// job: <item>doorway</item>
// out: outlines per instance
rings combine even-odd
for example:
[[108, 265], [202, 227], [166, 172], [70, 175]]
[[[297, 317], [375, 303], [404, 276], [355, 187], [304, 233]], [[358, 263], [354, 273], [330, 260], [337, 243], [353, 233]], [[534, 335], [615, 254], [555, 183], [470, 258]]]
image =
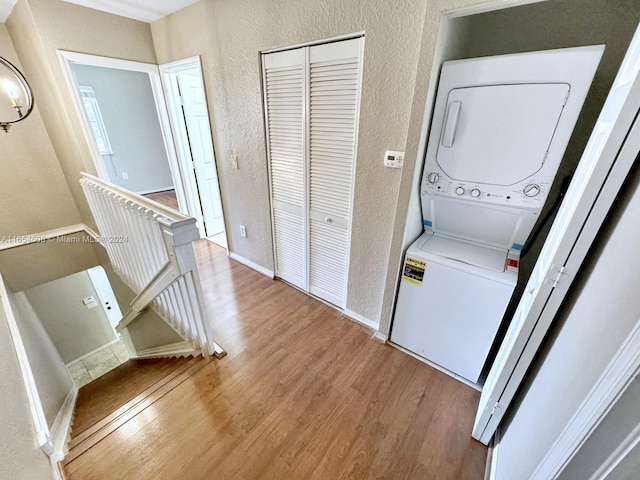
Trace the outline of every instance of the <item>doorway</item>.
[[[533, 358], [586, 251], [574, 248], [576, 231], [580, 231], [606, 177], [603, 173], [616, 161], [614, 153], [630, 128], [629, 112], [633, 110], [630, 89], [637, 75], [637, 40], [631, 41], [638, 22], [625, 2], [616, 2], [618, 27], [614, 32], [610, 28], [613, 6], [603, 15], [601, 3], [559, 0], [551, 2], [495, 2], [481, 9], [472, 8], [443, 12], [426, 103], [423, 128], [411, 194], [413, 198], [405, 231], [405, 247], [422, 232], [419, 198], [419, 184], [422, 174], [421, 156], [425, 151], [434, 93], [442, 61], [602, 43], [607, 45], [601, 66], [567, 152], [557, 181], [553, 188], [556, 198], [548, 202], [534, 237], [529, 239], [528, 272], [520, 275], [519, 292], [514, 295], [512, 310], [505, 315], [504, 329], [485, 368], [487, 374], [474, 435], [488, 442], [508, 407]], [[567, 257], [572, 248], [576, 253], [572, 262]], [[617, 72], [627, 49], [627, 60]], [[599, 116], [609, 121], [596, 124]], [[577, 166], [584, 150], [586, 154]]]
[[159, 69], [156, 65], [64, 51], [58, 53], [98, 176], [128, 190], [164, 204], [196, 219], [201, 235], [227, 249], [227, 241], [221, 200], [199, 58], [191, 59], [163, 66], [163, 71], [180, 78], [181, 86], [191, 94], [185, 98], [186, 107], [182, 108], [182, 100], [176, 96], [171, 82], [165, 82], [169, 91], [164, 92]]
[[201, 65], [199, 57], [193, 57], [159, 66], [176, 147], [178, 162], [188, 203], [189, 214], [197, 218], [204, 237], [224, 248], [228, 248], [222, 203], [215, 155]]

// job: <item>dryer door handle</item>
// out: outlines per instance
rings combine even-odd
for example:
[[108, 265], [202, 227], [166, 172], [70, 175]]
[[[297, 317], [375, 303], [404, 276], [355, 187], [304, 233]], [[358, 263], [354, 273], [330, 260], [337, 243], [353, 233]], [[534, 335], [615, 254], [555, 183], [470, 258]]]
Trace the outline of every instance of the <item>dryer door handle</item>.
[[461, 106], [461, 101], [454, 101], [449, 104], [444, 124], [441, 144], [444, 147], [450, 148], [453, 144], [458, 123]]

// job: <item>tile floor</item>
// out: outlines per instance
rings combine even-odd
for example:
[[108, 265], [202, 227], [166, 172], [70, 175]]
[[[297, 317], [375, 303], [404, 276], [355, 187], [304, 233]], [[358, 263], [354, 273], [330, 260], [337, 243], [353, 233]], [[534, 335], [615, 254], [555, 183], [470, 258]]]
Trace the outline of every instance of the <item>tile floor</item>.
[[129, 355], [125, 346], [122, 341], [107, 346], [80, 360], [77, 360], [67, 365], [69, 371], [75, 383], [79, 388], [87, 384], [129, 360]]

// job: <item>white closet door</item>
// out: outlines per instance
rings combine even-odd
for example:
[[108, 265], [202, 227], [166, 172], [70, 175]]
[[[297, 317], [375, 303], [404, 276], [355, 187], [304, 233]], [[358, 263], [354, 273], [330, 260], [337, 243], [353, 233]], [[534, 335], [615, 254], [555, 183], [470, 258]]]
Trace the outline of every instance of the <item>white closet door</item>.
[[345, 308], [351, 214], [353, 193], [353, 179], [356, 149], [360, 89], [362, 38], [309, 47], [309, 197], [310, 201], [309, 252], [309, 292], [340, 307]]
[[305, 49], [287, 51], [270, 54], [263, 56], [265, 104], [267, 120], [268, 149], [271, 183], [273, 232], [274, 238], [277, 276], [302, 289], [307, 290], [307, 250], [306, 219], [307, 206], [305, 179], [305, 110], [306, 72]]

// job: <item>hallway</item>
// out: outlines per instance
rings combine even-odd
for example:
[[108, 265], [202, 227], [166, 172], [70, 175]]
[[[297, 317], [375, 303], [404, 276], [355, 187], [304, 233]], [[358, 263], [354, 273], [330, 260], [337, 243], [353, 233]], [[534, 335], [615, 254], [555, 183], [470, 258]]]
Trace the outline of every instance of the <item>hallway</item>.
[[372, 331], [341, 316], [338, 311], [281, 282], [267, 278], [228, 258], [224, 250], [203, 239], [194, 244], [210, 318], [217, 340], [229, 355], [209, 363], [66, 466], [67, 479], [185, 479], [226, 478], [254, 480], [260, 478], [285, 479], [376, 478], [399, 479], [483, 479], [487, 448], [470, 438], [471, 426], [479, 393], [401, 352], [370, 339]]

